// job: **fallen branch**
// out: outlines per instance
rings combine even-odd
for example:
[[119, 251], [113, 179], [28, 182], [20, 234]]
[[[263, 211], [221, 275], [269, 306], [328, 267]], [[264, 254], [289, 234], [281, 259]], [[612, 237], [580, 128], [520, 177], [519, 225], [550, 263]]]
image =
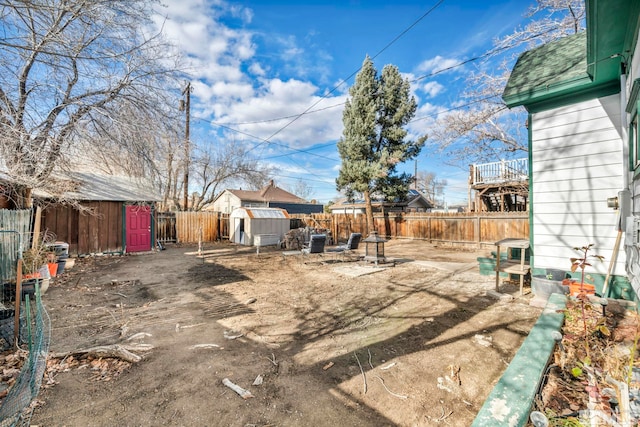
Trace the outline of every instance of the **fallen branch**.
[[245, 400], [254, 397], [251, 393], [250, 391], [246, 390], [230, 381], [228, 378], [224, 378], [222, 381], [223, 384], [235, 392], [239, 395]]
[[190, 349], [209, 349], [220, 348], [220, 346], [216, 344], [210, 343], [206, 343], [204, 344], [197, 344], [190, 347]]
[[368, 354], [369, 358], [368, 359], [369, 365], [373, 371], [374, 368], [372, 364], [372, 357], [371, 353], [369, 349], [367, 349]]
[[387, 392], [393, 396], [404, 400], [408, 398], [408, 396], [398, 394], [393, 392], [389, 390], [385, 384], [383, 379], [381, 377], [377, 376], [374, 377], [378, 379], [379, 379], [381, 383]]
[[272, 354], [272, 358], [267, 357], [267, 358], [274, 366], [278, 367], [278, 361], [277, 363], [276, 358], [273, 352]]
[[449, 411], [449, 413], [445, 414], [445, 411], [443, 407], [442, 408], [442, 414], [440, 418], [436, 419], [436, 422], [438, 422], [446, 420], [449, 416], [453, 414], [453, 411]]
[[[75, 350], [62, 353], [49, 353], [49, 357], [54, 358], [64, 358], [70, 356], [88, 357], [91, 356], [98, 358], [117, 358], [128, 362], [135, 363], [140, 361], [142, 357], [131, 352], [126, 346], [115, 344], [116, 345], [98, 346], [86, 349]], [[146, 351], [154, 347], [144, 348], [135, 347], [139, 351]]]
[[243, 336], [245, 335], [243, 333], [239, 333], [233, 334], [233, 332], [231, 331], [227, 331], [225, 330], [223, 334], [225, 339], [232, 340], [234, 340]]
[[363, 379], [363, 386], [364, 394], [366, 394], [367, 390], [367, 384], [366, 377], [361, 364], [358, 357], [356, 353], [354, 351], [354, 355], [356, 359], [362, 375]]
[[179, 329], [185, 329], [192, 328], [200, 326], [205, 325], [205, 323], [199, 323], [197, 324], [189, 325], [179, 326]]
[[146, 338], [147, 337], [151, 337], [152, 335], [152, 334], [144, 332], [139, 332], [127, 338], [127, 341], [129, 341]]

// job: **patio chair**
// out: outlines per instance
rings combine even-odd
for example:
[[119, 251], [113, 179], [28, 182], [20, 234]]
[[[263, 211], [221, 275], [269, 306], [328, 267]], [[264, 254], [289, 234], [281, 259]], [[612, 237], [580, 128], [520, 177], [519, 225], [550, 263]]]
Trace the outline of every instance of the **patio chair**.
[[338, 254], [342, 254], [343, 260], [345, 255], [350, 253], [352, 251], [357, 249], [362, 238], [362, 233], [351, 233], [347, 242], [348, 243], [329, 248], [325, 251]]
[[295, 255], [302, 256], [307, 256], [313, 254], [318, 254], [318, 256], [322, 256], [324, 253], [326, 239], [326, 235], [322, 234], [312, 234], [308, 243], [304, 245], [302, 249], [298, 251], [286, 251], [282, 252], [283, 259], [289, 256]]
[[303, 256], [307, 256], [313, 254], [318, 254], [319, 257], [321, 257], [325, 250], [325, 245], [327, 237], [323, 234], [311, 234], [309, 242], [301, 251]]

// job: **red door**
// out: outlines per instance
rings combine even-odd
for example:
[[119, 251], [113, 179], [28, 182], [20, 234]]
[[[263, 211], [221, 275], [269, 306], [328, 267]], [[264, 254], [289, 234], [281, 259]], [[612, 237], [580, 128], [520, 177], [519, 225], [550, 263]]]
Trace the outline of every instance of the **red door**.
[[134, 206], [126, 206], [126, 252], [132, 252], [151, 251], [151, 223], [150, 206]]

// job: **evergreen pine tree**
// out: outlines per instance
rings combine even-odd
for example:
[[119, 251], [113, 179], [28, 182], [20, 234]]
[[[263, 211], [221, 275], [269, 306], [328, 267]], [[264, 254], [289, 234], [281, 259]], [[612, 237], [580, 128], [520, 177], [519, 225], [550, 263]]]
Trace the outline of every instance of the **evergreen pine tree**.
[[358, 194], [362, 194], [365, 200], [368, 231], [374, 231], [372, 204], [372, 197], [382, 197], [388, 201], [406, 198], [410, 184], [415, 180], [412, 175], [405, 173], [397, 174], [397, 165], [415, 158], [419, 154], [427, 138], [423, 136], [414, 141], [406, 140], [407, 132], [404, 128], [414, 116], [417, 106], [416, 100], [411, 94], [408, 80], [402, 78], [397, 67], [387, 64], [379, 77], [371, 59], [367, 55], [353, 85], [349, 90], [350, 98], [346, 103], [343, 117], [344, 131], [337, 145], [342, 162], [339, 175], [336, 181], [338, 190], [344, 192], [351, 201]]

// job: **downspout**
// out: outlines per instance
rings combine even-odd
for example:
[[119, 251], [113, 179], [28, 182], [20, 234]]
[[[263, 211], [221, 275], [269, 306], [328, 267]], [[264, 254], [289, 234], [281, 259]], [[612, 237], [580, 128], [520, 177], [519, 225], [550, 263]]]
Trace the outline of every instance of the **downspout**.
[[618, 193], [619, 213], [618, 231], [625, 232], [627, 219], [631, 214], [631, 202], [630, 179], [632, 172], [630, 165], [630, 148], [628, 132], [628, 120], [626, 111], [627, 99], [627, 67], [623, 57], [623, 62], [621, 62], [620, 85], [620, 103], [621, 125], [622, 147], [622, 155], [623, 175], [622, 190]]
[[628, 129], [628, 123], [626, 109], [627, 101], [626, 90], [627, 83], [626, 68], [626, 64], [623, 62], [621, 66], [623, 67], [620, 77], [620, 102], [621, 124], [622, 147], [623, 163], [625, 172], [623, 175], [623, 190], [629, 190], [630, 172], [626, 166], [629, 164], [629, 152]]
[[529, 184], [528, 193], [528, 210], [529, 232], [529, 248], [530, 266], [532, 269], [535, 265], [534, 226], [533, 218], [534, 220], [533, 185], [533, 158], [532, 154], [533, 148], [532, 143], [533, 145], [533, 115], [529, 112], [527, 116], [528, 159], [528, 173], [529, 175], [528, 180]]
[[[627, 217], [630, 217], [631, 206], [630, 176], [632, 172], [630, 165], [630, 148], [628, 132], [628, 122], [626, 109], [627, 101], [627, 64], [622, 56], [620, 78], [620, 111], [621, 117], [620, 121], [621, 131], [623, 176], [622, 183], [622, 189], [618, 194], [618, 213], [619, 217], [617, 225], [617, 236], [612, 255], [611, 264], [604, 283], [605, 289], [609, 283], [609, 277], [613, 272], [615, 275], [615, 265], [617, 258], [622, 235], [626, 230]], [[626, 261], [625, 261], [624, 271], [630, 272]], [[626, 252], [625, 246], [623, 243], [623, 252]]]

